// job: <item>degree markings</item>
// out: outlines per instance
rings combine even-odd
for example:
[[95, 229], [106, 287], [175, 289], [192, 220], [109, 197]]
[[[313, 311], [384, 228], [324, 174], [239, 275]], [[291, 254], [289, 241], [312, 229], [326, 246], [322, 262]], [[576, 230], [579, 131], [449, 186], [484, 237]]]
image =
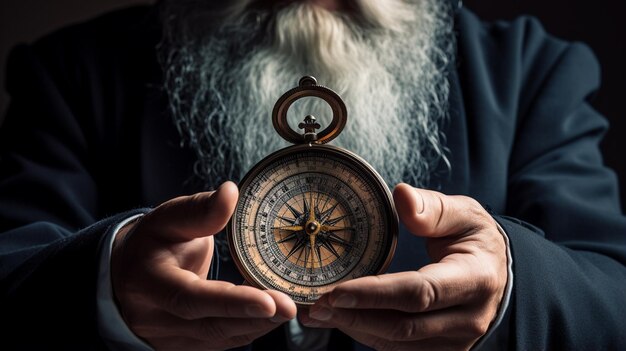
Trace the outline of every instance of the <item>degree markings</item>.
[[[376, 258], [382, 255], [370, 250], [370, 246], [384, 242], [385, 220], [375, 214], [381, 206], [371, 206], [378, 202], [367, 179], [351, 171], [335, 159], [322, 156], [317, 158], [308, 156], [288, 157], [286, 163], [277, 162], [268, 166], [257, 180], [254, 197], [249, 197], [237, 211], [239, 227], [247, 229], [242, 242], [236, 246], [249, 254], [243, 255], [248, 268], [258, 279], [289, 293], [298, 301], [307, 301], [310, 295], [318, 295], [331, 286], [319, 285], [323, 281], [334, 277], [339, 270], [345, 271], [349, 276], [340, 275], [338, 282], [350, 278], [355, 270], [365, 274], [370, 267], [358, 258]], [[299, 229], [305, 224], [299, 222], [301, 217], [307, 217], [308, 210], [313, 210], [321, 225], [325, 225], [328, 231], [320, 232], [316, 238], [315, 247], [311, 247], [309, 241], [298, 238]], [[318, 178], [305, 182], [305, 174], [310, 170], [319, 171], [320, 167], [329, 172], [326, 176], [343, 178], [350, 185], [336, 180], [324, 185], [324, 179]], [[280, 265], [281, 269], [277, 272], [264, 262], [270, 263], [277, 257], [281, 263], [291, 263], [292, 257], [306, 271], [304, 275], [299, 274], [287, 265]], [[285, 213], [277, 213], [282, 197], [286, 194], [299, 199], [296, 206], [288, 202], [282, 203]], [[252, 252], [261, 238], [261, 232], [254, 230], [262, 225], [267, 229], [263, 231], [269, 242], [257, 247], [257, 253]], [[373, 235], [370, 239], [360, 237], [355, 243], [357, 232]], [[274, 197], [268, 197], [275, 187], [280, 187], [282, 192], [274, 192]], [[351, 261], [358, 265], [348, 269], [343, 266]], [[342, 200], [331, 202], [336, 191]], [[358, 192], [359, 196], [352, 196], [345, 192], [348, 188], [351, 193]], [[285, 275], [297, 282], [287, 284]], [[284, 182], [297, 175], [293, 184]], [[282, 251], [278, 248], [286, 244], [290, 245]], [[305, 170], [299, 169], [298, 164], [305, 165]], [[340, 208], [347, 213], [334, 212]], [[316, 285], [320, 291], [312, 290]], [[266, 214], [266, 218], [257, 214]], [[285, 234], [271, 234], [277, 232]]]

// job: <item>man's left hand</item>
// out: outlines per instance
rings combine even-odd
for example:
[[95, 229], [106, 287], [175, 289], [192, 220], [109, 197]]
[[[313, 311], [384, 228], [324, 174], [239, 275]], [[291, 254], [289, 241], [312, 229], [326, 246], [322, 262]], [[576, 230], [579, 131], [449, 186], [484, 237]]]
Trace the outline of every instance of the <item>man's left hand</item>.
[[413, 234], [427, 238], [427, 249], [433, 263], [414, 271], [365, 277], [342, 283], [329, 293], [323, 296], [306, 312], [299, 314], [304, 325], [313, 327], [338, 328], [358, 341], [379, 350], [451, 349], [466, 350], [472, 347], [487, 331], [497, 313], [507, 283], [507, 267], [506, 244], [494, 220], [476, 200], [462, 196], [447, 196], [437, 192], [414, 188], [406, 184], [399, 184], [394, 191], [394, 199], [400, 219]]

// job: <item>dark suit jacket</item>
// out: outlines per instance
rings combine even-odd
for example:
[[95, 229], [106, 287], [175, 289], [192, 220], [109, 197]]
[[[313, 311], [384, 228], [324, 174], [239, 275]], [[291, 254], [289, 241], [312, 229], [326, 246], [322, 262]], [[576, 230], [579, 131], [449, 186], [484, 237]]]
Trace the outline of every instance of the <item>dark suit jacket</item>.
[[[160, 85], [161, 73], [154, 54], [160, 31], [152, 8], [136, 8], [107, 15], [93, 21], [63, 29], [31, 45], [16, 48], [9, 59], [7, 87], [13, 99], [0, 135], [0, 238], [1, 343], [43, 344], [56, 349], [86, 349], [103, 347], [95, 326], [97, 253], [104, 233], [132, 209], [155, 205], [172, 197], [201, 190], [200, 183], [192, 178], [193, 153], [179, 146], [179, 138], [168, 114]], [[514, 289], [507, 315], [493, 340], [503, 348], [587, 350], [626, 349], [626, 266], [626, 220], [619, 208], [615, 175], [603, 165], [597, 145], [608, 124], [586, 102], [598, 85], [599, 67], [587, 46], [562, 42], [547, 35], [536, 21], [525, 17], [511, 23], [484, 24], [464, 9], [457, 13], [458, 60], [449, 77], [451, 83], [450, 118], [444, 125], [453, 170], [435, 174], [430, 187], [447, 193], [468, 195], [489, 206], [509, 235], [514, 263]], [[427, 262], [422, 241], [403, 231], [391, 271], [415, 269]], [[231, 267], [222, 273], [221, 279], [239, 280]]]

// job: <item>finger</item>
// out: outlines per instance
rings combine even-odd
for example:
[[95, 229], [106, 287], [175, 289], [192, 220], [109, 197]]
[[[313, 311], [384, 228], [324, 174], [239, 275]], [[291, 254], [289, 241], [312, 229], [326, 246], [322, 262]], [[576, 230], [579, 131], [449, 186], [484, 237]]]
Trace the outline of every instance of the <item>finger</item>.
[[407, 184], [398, 184], [394, 190], [393, 196], [396, 208], [400, 219], [413, 234], [426, 237], [441, 237], [453, 234], [463, 234], [494, 221], [478, 202], [468, 197], [462, 196], [448, 196], [438, 192], [415, 188]]
[[479, 257], [463, 254], [452, 254], [443, 258], [440, 262], [424, 266], [418, 271], [424, 278], [433, 293], [430, 305], [427, 310], [439, 308], [438, 306], [451, 306], [455, 304], [474, 304], [491, 306], [492, 310], [488, 311], [493, 317], [503, 293], [506, 282], [506, 278], [502, 281], [495, 266], [483, 263]]
[[215, 234], [222, 230], [230, 218], [234, 210], [238, 196], [238, 190], [235, 184], [231, 182], [225, 182], [216, 191], [200, 193], [190, 196], [179, 197], [166, 202], [156, 208], [148, 214], [139, 222], [138, 226], [144, 226], [145, 231], [175, 242], [186, 241], [196, 238]]
[[297, 313], [297, 307], [292, 299], [287, 295], [281, 292], [273, 290], [265, 290], [264, 292], [271, 296], [274, 300], [276, 306], [276, 310], [275, 314], [273, 318], [276, 320], [282, 320], [283, 322], [295, 318]]
[[192, 272], [172, 266], [164, 268], [160, 274], [150, 277], [159, 282], [160, 289], [154, 292], [158, 296], [155, 300], [155, 306], [161, 306], [169, 312], [182, 318], [195, 319], [209, 317], [258, 318], [272, 318], [276, 313], [276, 303], [271, 295], [261, 290], [247, 286], [238, 286], [227, 282], [203, 280]]
[[318, 305], [311, 308], [308, 316], [301, 316], [301, 320], [304, 325], [316, 327], [332, 327], [350, 330], [394, 341], [410, 341], [423, 340], [441, 336], [470, 339], [478, 337], [484, 334], [488, 328], [489, 322], [484, 320], [478, 309], [453, 308], [431, 312], [413, 314], [390, 310], [360, 310], [333, 308], [329, 306]]
[[472, 290], [479, 284], [473, 278], [477, 276], [465, 266], [444, 262], [428, 265], [417, 271], [404, 272], [364, 277], [344, 282], [333, 289], [327, 296], [329, 305], [339, 308], [360, 309], [389, 309], [412, 313], [435, 310], [468, 303], [475, 300], [476, 293]]

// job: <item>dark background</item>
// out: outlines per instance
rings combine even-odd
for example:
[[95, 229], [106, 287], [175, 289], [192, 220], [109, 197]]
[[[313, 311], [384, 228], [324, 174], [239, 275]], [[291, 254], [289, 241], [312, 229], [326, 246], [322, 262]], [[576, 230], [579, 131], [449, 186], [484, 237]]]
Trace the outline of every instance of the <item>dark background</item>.
[[[602, 86], [593, 101], [594, 106], [609, 119], [612, 128], [602, 144], [606, 163], [618, 172], [620, 179], [622, 204], [626, 204], [626, 117], [621, 105], [626, 98], [623, 94], [626, 90], [626, 0], [464, 0], [465, 6], [473, 10], [486, 20], [512, 19], [520, 15], [527, 14], [538, 17], [550, 33], [565, 39], [585, 42], [591, 47], [601, 62], [602, 70]], [[151, 0], [0, 0], [0, 78], [3, 88], [0, 97], [0, 124], [3, 118], [8, 101], [4, 86], [6, 56], [11, 47], [19, 42], [29, 42], [49, 32], [66, 24], [86, 19], [111, 9], [141, 3], [149, 3]]]

